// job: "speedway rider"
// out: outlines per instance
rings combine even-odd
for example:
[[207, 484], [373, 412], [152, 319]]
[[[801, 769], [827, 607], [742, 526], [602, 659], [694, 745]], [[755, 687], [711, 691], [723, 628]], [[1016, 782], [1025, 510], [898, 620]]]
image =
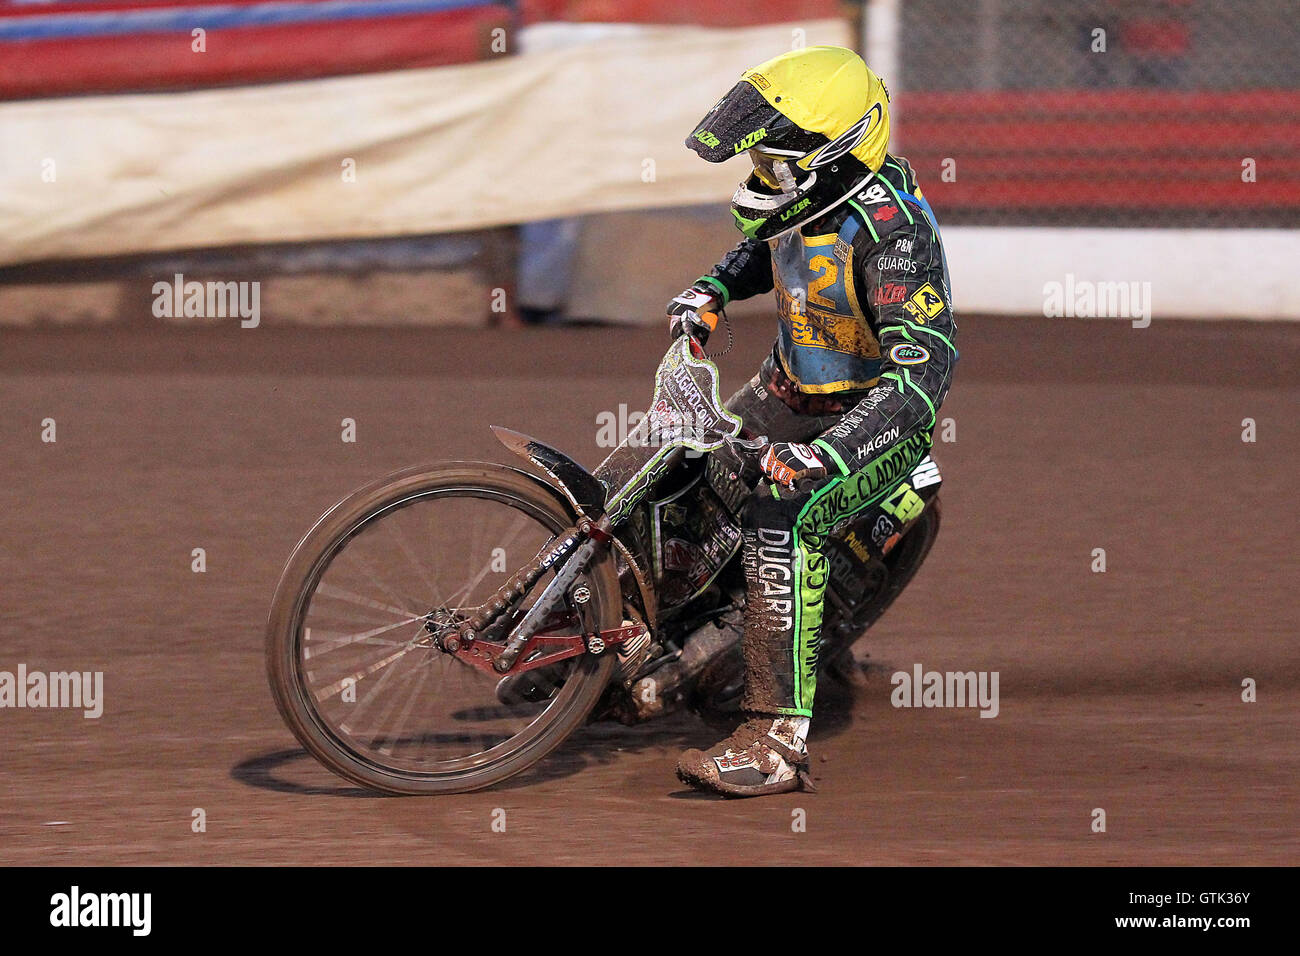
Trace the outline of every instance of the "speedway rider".
[[733, 735], [707, 751], [689, 750], [678, 761], [678, 777], [693, 786], [735, 796], [785, 792], [808, 783], [806, 742], [816, 688], [818, 648], [828, 570], [826, 536], [838, 522], [881, 501], [926, 454], [957, 355], [948, 274], [935, 218], [906, 160], [889, 154], [889, 96], [882, 82], [852, 50], [815, 46], [785, 53], [752, 69], [706, 114], [685, 143], [706, 161], [721, 162], [745, 151], [754, 168], [732, 197], [732, 212], [745, 238], [709, 272], [669, 303], [672, 334], [708, 335], [704, 315], [737, 300], [774, 290], [780, 322], [775, 348], [755, 377], [726, 403], [752, 431], [771, 441], [761, 454], [763, 479], [749, 501], [743, 517], [747, 599], [743, 648], [746, 668], [745, 721]]

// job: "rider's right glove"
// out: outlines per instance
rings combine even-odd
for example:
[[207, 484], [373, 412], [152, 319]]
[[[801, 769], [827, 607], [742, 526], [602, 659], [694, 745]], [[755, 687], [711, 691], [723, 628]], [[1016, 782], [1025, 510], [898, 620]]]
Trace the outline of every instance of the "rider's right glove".
[[823, 462], [809, 445], [796, 443], [778, 442], [768, 446], [760, 458], [760, 466], [763, 472], [776, 483], [793, 490], [797, 481], [807, 478], [814, 479], [825, 477], [828, 472]]
[[702, 318], [703, 315], [716, 312], [720, 305], [716, 296], [697, 285], [684, 291], [669, 302], [666, 310], [670, 321], [670, 332], [673, 339], [683, 334], [689, 333], [699, 342], [704, 343], [717, 320], [711, 323]]

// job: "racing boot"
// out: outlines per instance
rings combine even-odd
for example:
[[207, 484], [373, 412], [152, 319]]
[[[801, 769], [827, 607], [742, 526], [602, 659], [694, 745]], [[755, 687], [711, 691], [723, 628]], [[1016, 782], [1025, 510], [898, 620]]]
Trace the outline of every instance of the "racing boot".
[[681, 781], [700, 790], [711, 791], [730, 797], [745, 797], [788, 792], [800, 789], [815, 791], [809, 775], [806, 742], [809, 719], [804, 717], [753, 715], [728, 738], [706, 751], [694, 749], [686, 751], [679, 760], [676, 773]]

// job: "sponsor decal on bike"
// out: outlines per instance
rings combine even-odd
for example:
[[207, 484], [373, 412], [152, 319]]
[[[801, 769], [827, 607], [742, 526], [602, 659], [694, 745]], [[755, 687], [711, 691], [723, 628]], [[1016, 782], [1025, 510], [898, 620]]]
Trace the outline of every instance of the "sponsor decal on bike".
[[698, 547], [692, 543], [680, 538], [672, 538], [665, 542], [663, 549], [663, 564], [666, 571], [689, 571], [695, 566], [700, 557], [700, 553]]
[[[700, 367], [682, 363], [672, 369], [664, 380], [668, 397], [674, 400], [678, 414], [684, 412], [693, 424], [694, 439], [702, 442], [707, 436], [717, 432], [732, 434], [737, 430], [718, 408], [718, 401], [706, 391], [704, 384], [697, 380], [692, 371]], [[716, 390], [716, 379], [710, 379], [711, 390]]]
[[845, 546], [827, 548], [827, 554], [830, 564], [830, 578], [840, 595], [862, 593], [862, 583], [860, 577], [860, 568], [869, 559], [859, 557], [847, 543], [847, 539], [838, 539], [838, 543]]
[[681, 525], [686, 521], [689, 514], [687, 507], [685, 505], [676, 503], [670, 503], [662, 506], [662, 512], [663, 520], [674, 525]]
[[657, 553], [655, 572], [661, 587], [661, 598], [670, 604], [683, 602], [710, 583], [719, 570], [730, 560], [740, 545], [741, 532], [708, 482], [697, 482], [678, 493], [675, 499], [657, 503], [652, 507]]
[[928, 361], [931, 357], [929, 351], [922, 346], [910, 343], [901, 343], [892, 347], [889, 353], [890, 360], [896, 365], [907, 366], [922, 364]]
[[677, 442], [684, 438], [695, 438], [704, 435], [707, 424], [696, 423], [678, 412], [665, 400], [661, 399], [647, 412], [629, 409], [626, 403], [620, 403], [616, 411], [600, 411], [596, 417], [597, 432], [596, 443], [599, 448], [614, 448], [625, 445], [631, 448], [656, 447]]
[[690, 353], [690, 340], [682, 336], [664, 359], [656, 379], [655, 399], [650, 409], [626, 439], [624, 444], [634, 447], [657, 447], [662, 451], [647, 462], [641, 462], [637, 471], [608, 503], [612, 520], [626, 518], [626, 503], [657, 478], [662, 470], [666, 452], [676, 447], [686, 446], [688, 457], [695, 457], [722, 444], [726, 435], [734, 435], [740, 430], [740, 420], [723, 408], [718, 392], [717, 369], [709, 362], [696, 360]]
[[540, 564], [540, 567], [544, 570], [548, 569], [558, 561], [565, 557], [569, 554], [576, 544], [577, 540], [575, 536], [569, 535], [546, 556]]
[[696, 590], [704, 588], [734, 553], [740, 542], [741, 535], [739, 529], [733, 525], [726, 523], [726, 519], [717, 518], [714, 532], [699, 546], [699, 559], [687, 572], [688, 580]]

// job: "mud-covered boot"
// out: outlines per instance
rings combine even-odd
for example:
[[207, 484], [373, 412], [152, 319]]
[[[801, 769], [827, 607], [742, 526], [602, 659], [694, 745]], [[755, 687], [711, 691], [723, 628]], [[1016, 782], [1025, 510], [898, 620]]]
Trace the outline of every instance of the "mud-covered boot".
[[678, 761], [677, 774], [680, 780], [698, 789], [712, 791], [731, 797], [743, 797], [790, 792], [798, 789], [815, 790], [809, 777], [806, 742], [809, 720], [803, 717], [754, 716], [747, 720], [728, 738], [706, 751], [693, 749], [685, 752]]

